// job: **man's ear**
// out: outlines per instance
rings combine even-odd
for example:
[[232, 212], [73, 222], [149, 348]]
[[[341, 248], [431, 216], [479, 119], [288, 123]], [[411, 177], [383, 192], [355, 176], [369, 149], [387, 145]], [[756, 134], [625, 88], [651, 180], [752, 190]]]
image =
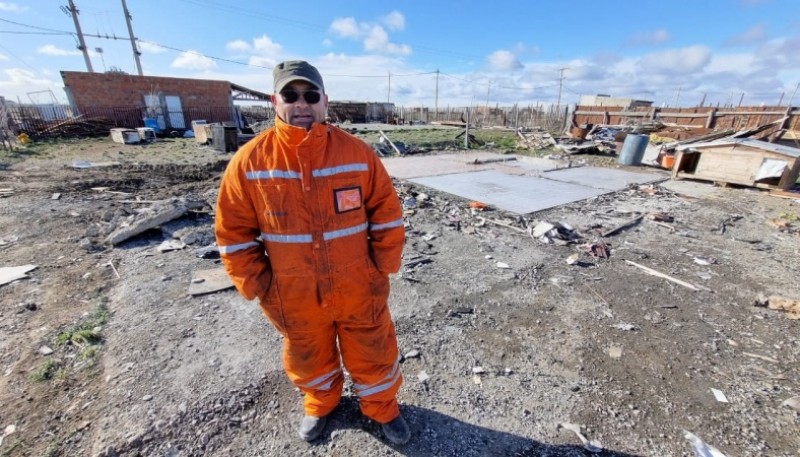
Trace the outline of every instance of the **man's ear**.
[[271, 101], [273, 105], [276, 105], [276, 101], [277, 99], [275, 94], [272, 94], [270, 97]]

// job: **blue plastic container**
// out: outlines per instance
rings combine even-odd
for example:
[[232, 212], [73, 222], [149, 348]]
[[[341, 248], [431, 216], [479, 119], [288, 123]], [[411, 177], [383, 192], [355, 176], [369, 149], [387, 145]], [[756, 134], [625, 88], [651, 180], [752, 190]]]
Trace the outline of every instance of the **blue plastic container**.
[[640, 134], [628, 134], [625, 139], [618, 159], [618, 163], [624, 165], [631, 165], [636, 166], [640, 165], [649, 141], [649, 136]]
[[151, 128], [156, 132], [160, 132], [161, 130], [157, 118], [145, 118], [143, 119], [145, 128]]

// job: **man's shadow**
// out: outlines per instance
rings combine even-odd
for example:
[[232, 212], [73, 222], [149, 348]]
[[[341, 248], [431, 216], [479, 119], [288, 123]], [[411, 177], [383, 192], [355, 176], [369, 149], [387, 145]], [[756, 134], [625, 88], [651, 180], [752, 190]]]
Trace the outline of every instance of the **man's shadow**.
[[410, 441], [404, 445], [393, 445], [384, 438], [379, 424], [364, 417], [361, 413], [356, 398], [344, 396], [338, 408], [328, 418], [328, 424], [321, 437], [311, 444], [324, 446], [336, 440], [336, 435], [343, 430], [357, 429], [367, 432], [400, 454], [408, 456], [464, 457], [477, 456], [500, 456], [527, 457], [550, 456], [554, 457], [583, 456], [614, 457], [636, 457], [632, 454], [605, 449], [599, 453], [591, 453], [580, 445], [558, 445], [543, 443], [533, 439], [475, 425], [464, 422], [442, 413], [429, 409], [411, 405], [401, 406], [401, 411], [409, 426], [412, 436]]

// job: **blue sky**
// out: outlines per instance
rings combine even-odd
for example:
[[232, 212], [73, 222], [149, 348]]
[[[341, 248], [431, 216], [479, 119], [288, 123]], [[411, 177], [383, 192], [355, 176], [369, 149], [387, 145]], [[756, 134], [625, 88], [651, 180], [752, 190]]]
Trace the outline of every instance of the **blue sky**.
[[[402, 106], [463, 106], [467, 104], [555, 104], [561, 86], [561, 104], [578, 102], [581, 95], [605, 94], [651, 100], [658, 106], [696, 106], [705, 95], [707, 104], [738, 104], [744, 93], [743, 105], [777, 104], [782, 95], [785, 106], [800, 81], [800, 4], [797, 0], [547, 1], [320, 1], [286, 2], [222, 0], [127, 0], [146, 75], [228, 80], [264, 92], [272, 92], [271, 68], [281, 60], [302, 59], [315, 63], [325, 78], [327, 91], [332, 100], [391, 101]], [[0, 0], [0, 94], [11, 100], [49, 102], [51, 90], [58, 101], [66, 101], [59, 70], [86, 71], [84, 60], [78, 49], [73, 20], [59, 8], [67, 0]], [[136, 74], [120, 0], [75, 0], [83, 33], [123, 39], [85, 38], [95, 72], [114, 68]], [[792, 103], [800, 104], [800, 90]]]

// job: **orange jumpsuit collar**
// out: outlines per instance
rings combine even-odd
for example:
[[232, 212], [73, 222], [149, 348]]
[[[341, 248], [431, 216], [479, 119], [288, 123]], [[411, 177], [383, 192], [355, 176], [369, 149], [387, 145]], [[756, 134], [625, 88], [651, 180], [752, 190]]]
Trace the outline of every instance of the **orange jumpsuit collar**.
[[321, 123], [314, 123], [309, 131], [301, 127], [294, 126], [285, 122], [281, 118], [276, 116], [275, 123], [275, 130], [279, 142], [291, 145], [298, 145], [305, 142], [314, 142], [315, 139], [324, 138], [327, 133], [328, 125]]

